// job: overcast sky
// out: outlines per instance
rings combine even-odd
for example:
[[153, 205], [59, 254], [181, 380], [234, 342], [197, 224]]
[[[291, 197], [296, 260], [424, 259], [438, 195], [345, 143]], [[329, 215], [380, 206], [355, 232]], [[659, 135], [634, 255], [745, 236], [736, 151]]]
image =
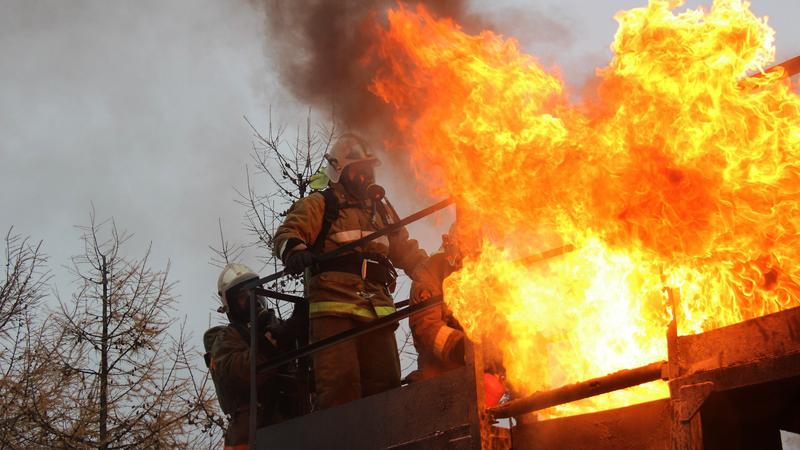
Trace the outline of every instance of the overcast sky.
[[[128, 1], [0, 0], [0, 231], [13, 225], [18, 232], [43, 241], [63, 296], [73, 291], [62, 267], [82, 248], [75, 225], [86, 223], [92, 201], [100, 218], [114, 217], [119, 226], [137, 235], [126, 248], [130, 256], [140, 256], [146, 243], [152, 241], [156, 267], [170, 258], [180, 307], [197, 339], [208, 324], [219, 269], [210, 266], [208, 245], [217, 242], [217, 220], [221, 217], [230, 240], [246, 240], [241, 224], [243, 209], [234, 202], [251, 150], [251, 134], [242, 116], [263, 124], [269, 105], [282, 122], [293, 124], [302, 120], [306, 106], [293, 101], [274, 76], [277, 62], [267, 59], [263, 13], [245, 0], [164, 0]], [[503, 34], [518, 37], [524, 47], [548, 65], [558, 63], [570, 84], [579, 85], [607, 61], [616, 24], [612, 17], [617, 10], [643, 5], [645, 0], [586, 1], [560, 0], [524, 2], [505, 0], [473, 8], [491, 17]], [[778, 59], [800, 54], [799, 2], [795, 0], [753, 0], [753, 11], [771, 17], [770, 24], [777, 30]], [[411, 228], [429, 250], [435, 250], [440, 232], [428, 224]], [[403, 214], [423, 206], [404, 201], [395, 183], [387, 183]]]

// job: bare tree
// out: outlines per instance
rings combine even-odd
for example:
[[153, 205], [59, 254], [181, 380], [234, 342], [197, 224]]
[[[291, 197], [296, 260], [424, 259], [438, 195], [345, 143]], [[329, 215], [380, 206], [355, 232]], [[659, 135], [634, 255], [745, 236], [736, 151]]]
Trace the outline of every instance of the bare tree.
[[222, 221], [220, 218], [218, 222], [220, 242], [219, 248], [211, 245], [208, 246], [212, 253], [211, 262], [210, 260], [211, 265], [220, 269], [224, 268], [229, 263], [238, 261], [245, 251], [245, 247], [238, 243], [232, 243], [226, 239], [223, 230]]
[[[252, 179], [249, 168], [246, 177], [246, 192], [239, 191], [239, 202], [245, 209], [245, 228], [255, 238], [251, 244], [261, 250], [259, 254], [264, 268], [276, 272], [281, 268], [281, 262], [273, 256], [275, 231], [293, 203], [314, 191], [313, 181], [323, 165], [325, 155], [332, 145], [336, 131], [335, 126], [312, 126], [310, 114], [307, 118], [305, 127], [297, 129], [293, 138], [286, 139], [286, 127], [273, 124], [270, 111], [270, 117], [265, 134], [261, 132], [245, 117], [253, 132], [254, 143], [251, 156], [255, 166], [255, 174], [261, 177], [257, 180]], [[302, 277], [294, 276], [278, 280], [266, 287], [277, 291], [294, 294], [303, 294]], [[272, 306], [282, 318], [291, 312], [291, 305], [273, 302]]]
[[93, 448], [185, 448], [210, 445], [218, 440], [208, 414], [214, 400], [207, 378], [195, 378], [192, 350], [187, 350], [187, 339], [182, 326], [176, 328], [175, 319], [169, 319], [175, 300], [171, 292], [174, 284], [168, 280], [168, 268], [162, 271], [150, 269], [150, 247], [140, 259], [127, 259], [121, 252], [130, 235], [118, 231], [113, 221], [97, 223], [92, 212], [89, 226], [81, 227], [84, 249], [80, 255], [73, 258], [72, 271], [80, 286], [69, 301], [59, 300], [59, 307], [48, 319], [32, 355], [47, 356], [48, 363], [43, 365], [40, 358], [33, 358], [49, 380], [58, 389], [29, 389], [29, 414], [40, 432], [33, 432], [27, 440], [58, 447]]
[[49, 366], [41, 364], [41, 341], [36, 329], [35, 317], [45, 293], [51, 275], [46, 267], [47, 258], [42, 251], [42, 241], [35, 242], [15, 234], [10, 228], [4, 239], [4, 277], [0, 285], [0, 407], [3, 413], [0, 417], [0, 446], [11, 448], [25, 446], [20, 434], [21, 430], [31, 429], [32, 418], [29, 406], [29, 392], [31, 388], [46, 383], [50, 378]]
[[[47, 259], [41, 250], [42, 242], [32, 243], [29, 238], [23, 238], [19, 235], [13, 234], [13, 229], [9, 229], [4, 239], [5, 247], [4, 258], [5, 268], [4, 279], [0, 288], [0, 342], [2, 346], [0, 357], [9, 355], [12, 363], [14, 352], [18, 345], [20, 331], [43, 297], [50, 275], [45, 266]], [[6, 345], [12, 346], [9, 350]]]

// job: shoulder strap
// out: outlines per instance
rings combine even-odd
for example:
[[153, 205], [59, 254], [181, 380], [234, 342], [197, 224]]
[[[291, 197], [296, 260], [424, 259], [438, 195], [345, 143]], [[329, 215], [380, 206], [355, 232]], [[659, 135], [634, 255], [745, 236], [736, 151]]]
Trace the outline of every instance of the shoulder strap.
[[312, 253], [317, 254], [321, 253], [326, 238], [334, 221], [338, 218], [340, 208], [339, 201], [333, 189], [329, 188], [319, 193], [323, 196], [325, 207], [324, 205], [323, 221], [318, 235], [314, 243], [310, 249]]

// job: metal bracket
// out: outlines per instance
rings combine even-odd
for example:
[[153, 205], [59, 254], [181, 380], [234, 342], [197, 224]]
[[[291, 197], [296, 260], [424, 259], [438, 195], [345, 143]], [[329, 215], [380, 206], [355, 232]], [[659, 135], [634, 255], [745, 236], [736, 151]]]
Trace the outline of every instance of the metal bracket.
[[714, 383], [709, 381], [695, 384], [681, 386], [679, 390], [679, 400], [677, 401], [678, 417], [681, 422], [689, 422], [696, 414], [705, 401], [713, 391], [714, 387]]
[[664, 362], [661, 367], [661, 373], [660, 377], [662, 381], [669, 381], [670, 377], [670, 366], [669, 362]]

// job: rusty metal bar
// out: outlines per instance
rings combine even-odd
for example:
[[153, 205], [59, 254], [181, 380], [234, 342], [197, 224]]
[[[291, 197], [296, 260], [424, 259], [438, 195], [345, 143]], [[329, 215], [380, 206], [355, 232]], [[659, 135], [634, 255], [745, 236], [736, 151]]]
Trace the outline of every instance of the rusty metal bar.
[[391, 233], [403, 227], [419, 220], [445, 208], [454, 202], [453, 198], [448, 198], [415, 213], [395, 223], [389, 225], [379, 230], [359, 239], [340, 246], [333, 250], [317, 257], [316, 261], [319, 262], [327, 261], [335, 258], [364, 244]]
[[778, 67], [782, 67], [784, 70], [787, 77], [791, 77], [795, 75], [800, 74], [800, 56], [795, 57], [774, 66], [766, 70], [767, 73], [777, 70]]
[[255, 288], [255, 294], [274, 299], [285, 301], [292, 303], [299, 303], [305, 301], [305, 297], [301, 296], [293, 295], [266, 289], [260, 288]]
[[660, 361], [636, 368], [624, 370], [600, 377], [550, 390], [535, 393], [527, 397], [511, 401], [487, 410], [493, 418], [507, 418], [579, 400], [661, 379], [667, 365], [666, 361]]
[[574, 245], [569, 244], [547, 250], [540, 253], [533, 254], [514, 261], [521, 264], [530, 265], [536, 263], [559, 256], [569, 253], [575, 250]]
[[761, 78], [765, 74], [774, 72], [781, 68], [783, 69], [786, 77], [791, 77], [800, 74], [800, 55], [775, 65], [767, 69], [765, 69], [763, 73], [759, 73], [752, 75], [752, 78]]
[[[249, 354], [250, 358], [249, 373], [250, 377], [249, 390], [249, 427], [248, 438], [249, 448], [256, 448], [257, 410], [258, 397], [257, 392], [257, 363], [258, 343], [255, 332], [250, 332]], [[252, 289], [249, 294], [249, 305], [250, 323], [255, 325], [257, 312], [256, 303], [256, 294]]]

